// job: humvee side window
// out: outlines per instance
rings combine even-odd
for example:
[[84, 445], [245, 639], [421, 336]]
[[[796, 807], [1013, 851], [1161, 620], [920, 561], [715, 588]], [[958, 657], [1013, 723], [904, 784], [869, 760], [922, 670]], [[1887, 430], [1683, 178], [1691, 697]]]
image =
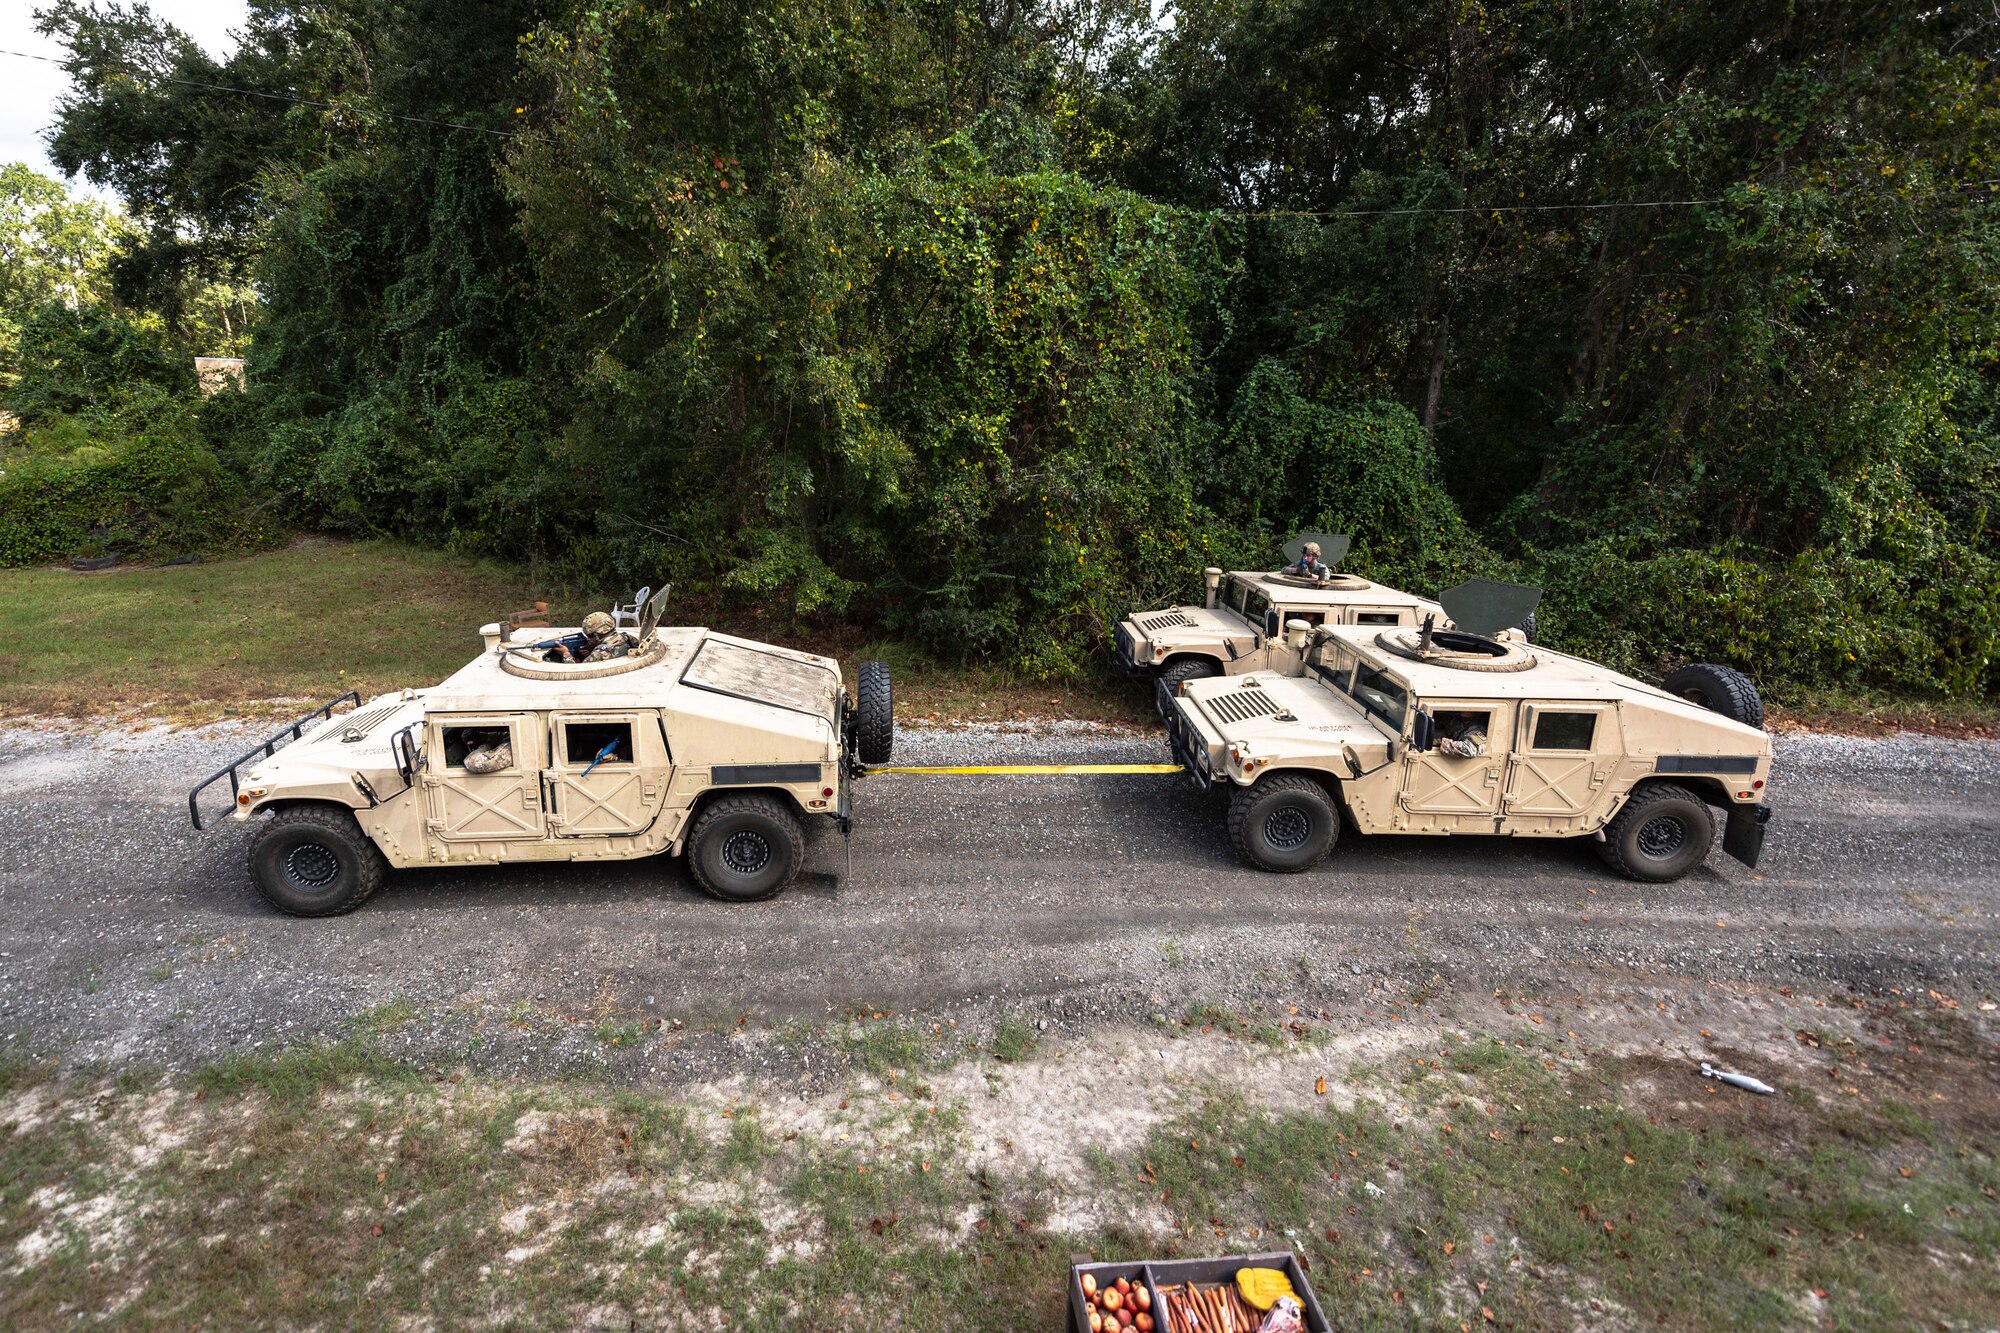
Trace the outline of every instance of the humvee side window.
[[1247, 596], [1243, 609], [1244, 615], [1255, 625], [1262, 627], [1270, 602], [1269, 598], [1261, 592], [1251, 591]]
[[1382, 719], [1395, 733], [1400, 735], [1407, 711], [1408, 697], [1405, 687], [1374, 668], [1362, 665], [1357, 671], [1352, 689], [1353, 698], [1367, 711]]
[[511, 729], [504, 725], [485, 725], [481, 726], [449, 726], [441, 728], [443, 742], [445, 768], [462, 770], [467, 753], [478, 748], [511, 744]]
[[631, 727], [628, 722], [564, 723], [564, 755], [568, 764], [588, 766], [595, 761], [601, 765], [632, 762], [633, 754]]
[[1301, 609], [1286, 609], [1281, 611], [1282, 620], [1288, 626], [1290, 621], [1298, 620], [1315, 627], [1321, 625], [1324, 619], [1323, 613], [1318, 611]]
[[1245, 598], [1248, 591], [1247, 586], [1240, 582], [1231, 581], [1226, 598], [1226, 605], [1232, 610], [1240, 614], [1244, 611]]
[[1354, 623], [1358, 625], [1396, 625], [1400, 623], [1400, 617], [1394, 612], [1364, 611], [1356, 614]]
[[1590, 751], [1593, 745], [1596, 712], [1560, 712], [1538, 711], [1532, 743], [1535, 749]]

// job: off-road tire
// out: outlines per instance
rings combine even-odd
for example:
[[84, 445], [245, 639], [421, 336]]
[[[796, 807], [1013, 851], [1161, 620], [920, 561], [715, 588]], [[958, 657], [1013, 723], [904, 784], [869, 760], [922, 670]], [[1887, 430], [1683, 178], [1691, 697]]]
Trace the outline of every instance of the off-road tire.
[[252, 837], [248, 852], [248, 870], [258, 892], [277, 909], [299, 917], [325, 917], [352, 911], [381, 887], [388, 869], [386, 859], [347, 809], [328, 805], [304, 805], [281, 810], [265, 821]]
[[1715, 664], [1691, 664], [1680, 668], [1668, 676], [1662, 685], [1665, 690], [1738, 722], [1760, 729], [1764, 726], [1764, 709], [1759, 692], [1747, 676], [1731, 667]]
[[1612, 869], [1632, 880], [1661, 883], [1680, 879], [1705, 862], [1714, 840], [1714, 815], [1697, 794], [1678, 785], [1660, 783], [1637, 789], [1603, 831], [1605, 840], [1597, 846], [1601, 859]]
[[1519, 627], [1525, 641], [1531, 645], [1536, 644], [1538, 625], [1536, 612], [1530, 611], [1523, 619]]
[[1232, 793], [1227, 824], [1232, 845], [1242, 859], [1261, 869], [1281, 873], [1297, 873], [1311, 869], [1327, 859], [1338, 838], [1341, 817], [1333, 800], [1321, 783], [1298, 773], [1270, 773], [1252, 787], [1239, 788]]
[[858, 757], [865, 764], [887, 763], [892, 754], [894, 734], [893, 695], [890, 668], [881, 661], [863, 661], [857, 669], [857, 703], [854, 724], [856, 731]]
[[709, 894], [724, 901], [749, 902], [772, 898], [789, 886], [796, 877], [804, 859], [804, 833], [798, 815], [776, 796], [753, 792], [721, 797], [708, 804], [696, 819], [687, 844], [687, 864], [694, 879]]
[[1163, 721], [1170, 716], [1174, 700], [1182, 683], [1189, 680], [1213, 678], [1222, 674], [1220, 665], [1209, 658], [1187, 657], [1173, 662], [1158, 674], [1156, 690], [1156, 706]]

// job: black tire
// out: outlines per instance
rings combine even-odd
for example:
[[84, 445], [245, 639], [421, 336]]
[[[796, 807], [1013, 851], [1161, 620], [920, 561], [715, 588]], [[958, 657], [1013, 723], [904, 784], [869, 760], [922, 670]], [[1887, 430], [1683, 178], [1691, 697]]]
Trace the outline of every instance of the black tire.
[[1309, 870], [1325, 860], [1337, 841], [1340, 819], [1332, 798], [1322, 784], [1301, 774], [1280, 772], [1269, 774], [1250, 788], [1239, 788], [1232, 794], [1227, 825], [1232, 846], [1243, 859], [1262, 869], [1286, 874]]
[[1222, 674], [1220, 665], [1211, 659], [1199, 657], [1188, 657], [1174, 661], [1162, 670], [1157, 677], [1156, 706], [1163, 721], [1168, 717], [1173, 706], [1172, 701], [1182, 683], [1189, 680], [1213, 678]]
[[1759, 692], [1747, 676], [1731, 667], [1714, 664], [1691, 664], [1680, 668], [1668, 676], [1663, 684], [1665, 690], [1733, 720], [1760, 729], [1764, 726], [1764, 709]]
[[854, 720], [856, 730], [858, 758], [865, 764], [887, 763], [893, 751], [894, 727], [892, 682], [888, 664], [878, 661], [864, 661], [858, 666], [856, 714]]
[[1714, 838], [1714, 818], [1708, 806], [1694, 792], [1675, 784], [1651, 784], [1636, 791], [1604, 830], [1605, 841], [1599, 845], [1599, 854], [1607, 865], [1629, 879], [1656, 883], [1678, 880], [1705, 862]]
[[300, 917], [324, 917], [352, 911], [381, 887], [388, 868], [385, 857], [361, 829], [349, 809], [325, 805], [307, 805], [281, 810], [264, 823], [251, 838], [248, 854], [249, 874], [260, 895], [281, 911]]
[[764, 793], [746, 793], [714, 799], [696, 819], [687, 844], [687, 863], [696, 883], [713, 896], [733, 903], [768, 899], [783, 891], [795, 878], [804, 859], [804, 835], [798, 815], [781, 799]]
[[1530, 611], [1523, 619], [1519, 627], [1527, 643], [1532, 645], [1536, 642], [1537, 634], [1537, 617], [1535, 611]]

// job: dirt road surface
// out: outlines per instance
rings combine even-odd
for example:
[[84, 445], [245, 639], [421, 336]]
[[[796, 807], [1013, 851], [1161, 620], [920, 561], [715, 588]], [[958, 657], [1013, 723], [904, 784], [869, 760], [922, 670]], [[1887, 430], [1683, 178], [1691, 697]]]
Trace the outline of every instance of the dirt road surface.
[[[555, 1071], [604, 1059], [602, 1040], [505, 1016], [567, 1014], [570, 1027], [656, 1017], [726, 1034], [736, 1025], [771, 1030], [852, 1013], [891, 1013], [988, 1030], [1003, 1019], [1071, 1033], [1177, 1017], [1204, 1006], [1257, 1017], [1455, 996], [1484, 1001], [1498, 988], [1577, 994], [1626, 982], [1714, 991], [1929, 989], [1986, 1002], [2000, 989], [2000, 742], [1792, 735], [1780, 739], [1765, 864], [1754, 873], [1720, 855], [1682, 883], [1648, 887], [1610, 876], [1584, 842], [1347, 837], [1323, 870], [1289, 877], [1243, 867], [1226, 847], [1220, 803], [1171, 777], [873, 777], [862, 788], [851, 858], [831, 826], [815, 833], [807, 875], [772, 903], [728, 906], [700, 895], [678, 862], [405, 872], [354, 915], [308, 922], [277, 915], [248, 885], [240, 825], [197, 835], [186, 821], [186, 788], [253, 738], [241, 730], [101, 734], [17, 725], [0, 730], [0, 1043], [29, 1043], [79, 1062], [178, 1066], [352, 1031], [360, 1014], [410, 1050], [502, 1069]], [[903, 733], [898, 762], [1133, 762], [1162, 758], [1156, 735], [1054, 724]], [[692, 1042], [626, 1072], [649, 1082], [712, 1074], [733, 1048]]]

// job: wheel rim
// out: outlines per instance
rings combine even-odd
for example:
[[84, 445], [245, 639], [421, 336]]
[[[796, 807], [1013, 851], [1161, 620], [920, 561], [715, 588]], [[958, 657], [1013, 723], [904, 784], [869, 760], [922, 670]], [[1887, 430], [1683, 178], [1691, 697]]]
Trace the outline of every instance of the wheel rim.
[[1678, 816], [1660, 815], [1647, 821], [1639, 830], [1637, 841], [1640, 853], [1649, 859], [1662, 860], [1670, 858], [1683, 848], [1688, 838], [1687, 826]]
[[742, 875], [753, 875], [768, 867], [772, 858], [770, 844], [764, 836], [752, 830], [740, 830], [731, 834], [724, 842], [721, 853], [723, 863], [729, 871]]
[[1264, 831], [1266, 841], [1274, 848], [1281, 851], [1294, 850], [1305, 844], [1311, 835], [1313, 822], [1306, 810], [1294, 805], [1284, 805], [1267, 815]]
[[294, 887], [307, 890], [323, 889], [339, 878], [340, 868], [338, 859], [332, 850], [317, 842], [305, 842], [292, 847], [286, 855], [283, 865], [285, 876]]
[[1702, 707], [1714, 711], [1710, 698], [1705, 691], [1695, 687], [1688, 687], [1681, 690], [1681, 697]]

